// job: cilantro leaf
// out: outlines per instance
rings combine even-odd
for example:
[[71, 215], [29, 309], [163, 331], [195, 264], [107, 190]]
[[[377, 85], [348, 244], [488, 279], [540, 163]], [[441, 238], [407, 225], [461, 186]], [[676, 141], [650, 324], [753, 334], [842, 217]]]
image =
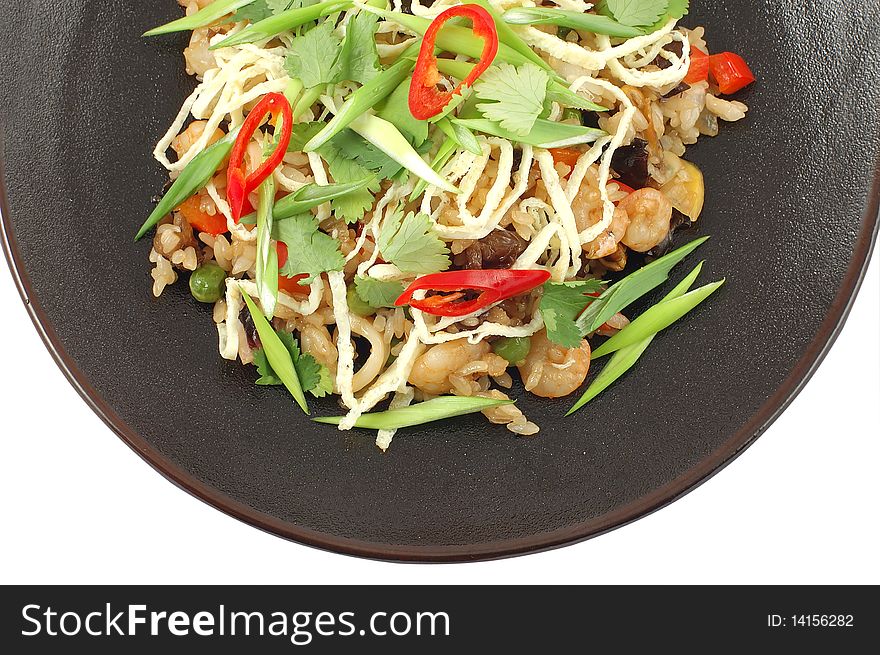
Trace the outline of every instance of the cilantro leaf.
[[601, 292], [604, 288], [604, 282], [600, 280], [587, 280], [583, 281], [558, 283], [546, 282], [543, 287], [543, 294], [539, 306], [549, 340], [567, 348], [577, 347], [582, 338], [580, 331], [576, 324], [577, 317], [595, 298], [584, 294]]
[[477, 109], [488, 119], [499, 122], [502, 127], [521, 136], [527, 136], [543, 109], [549, 78], [546, 72], [534, 64], [526, 63], [517, 68], [507, 63], [501, 63], [488, 69], [474, 87], [474, 94], [481, 99], [491, 101], [476, 105]]
[[[379, 180], [375, 179], [364, 188], [351, 192], [333, 200], [331, 204], [333, 211], [349, 223], [353, 223], [362, 219], [366, 211], [372, 207], [375, 201], [373, 194], [380, 190]], [[357, 162], [347, 158], [330, 143], [320, 149], [320, 154], [328, 163], [329, 170], [334, 182], [339, 183], [355, 182], [361, 180], [370, 175], [369, 171]]]
[[430, 218], [423, 213], [408, 213], [405, 217], [402, 209], [398, 208], [384, 221], [379, 239], [378, 248], [384, 260], [394, 264], [402, 271], [407, 273], [424, 274], [446, 270], [450, 266], [449, 251], [446, 245], [434, 231], [434, 225]]
[[680, 19], [688, 13], [689, 9], [689, 0], [669, 0], [667, 12], [667, 19], [671, 18]]
[[386, 154], [371, 144], [351, 129], [345, 128], [330, 141], [337, 150], [337, 155], [353, 160], [370, 171], [375, 172], [380, 180], [394, 177], [400, 171], [402, 166]]
[[278, 273], [290, 277], [304, 273], [310, 277], [301, 283], [306, 284], [324, 272], [342, 270], [345, 261], [339, 249], [339, 242], [318, 229], [317, 218], [308, 212], [275, 222], [272, 236], [278, 241], [284, 242], [288, 249], [288, 260]]
[[648, 27], [654, 25], [665, 15], [671, 0], [604, 0], [597, 8], [602, 13], [609, 14], [620, 23], [632, 27]]
[[374, 278], [357, 276], [354, 280], [355, 289], [359, 298], [372, 307], [376, 309], [386, 307], [391, 308], [395, 307], [395, 300], [402, 295], [405, 289], [404, 285], [400, 282], [391, 280], [386, 281], [378, 280]]
[[[330, 390], [332, 391], [332, 378], [327, 369], [320, 364], [310, 354], [302, 354], [298, 344], [292, 334], [284, 330], [274, 330], [289, 352], [303, 391], [310, 391], [317, 397], [323, 397], [326, 393], [327, 379], [329, 379]], [[268, 361], [263, 349], [255, 349], [253, 353], [254, 363], [260, 376], [256, 382], [257, 385], [266, 386], [281, 385], [282, 381], [277, 376]]]
[[360, 12], [350, 17], [346, 26], [346, 34], [343, 46], [336, 63], [338, 81], [347, 80], [358, 82], [364, 84], [373, 78], [382, 70], [379, 59], [375, 38], [378, 16], [368, 12]]
[[318, 0], [254, 0], [256, 1], [239, 9], [233, 16], [233, 21], [237, 22], [247, 20], [253, 23], [278, 14], [289, 9], [313, 5]]
[[315, 27], [292, 40], [285, 63], [285, 68], [291, 77], [300, 79], [306, 88], [332, 83], [338, 81], [338, 70], [336, 64], [338, 53], [342, 45], [342, 40], [336, 32], [332, 21], [327, 20], [320, 23]]
[[[321, 398], [333, 392], [334, 380], [328, 368], [324, 365], [318, 364], [319, 368], [319, 378], [317, 383], [314, 388], [308, 389], [310, 393], [317, 398]], [[311, 355], [306, 354], [302, 357], [308, 357], [315, 361]]]
[[429, 128], [429, 121], [416, 119], [412, 114], [409, 105], [409, 95], [412, 78], [406, 79], [392, 92], [378, 116], [392, 123], [403, 133], [412, 137], [413, 145], [420, 146], [427, 140]]
[[288, 152], [302, 152], [306, 143], [326, 126], [326, 123], [321, 121], [313, 121], [309, 122], [295, 123], [292, 127], [291, 138], [288, 147]]

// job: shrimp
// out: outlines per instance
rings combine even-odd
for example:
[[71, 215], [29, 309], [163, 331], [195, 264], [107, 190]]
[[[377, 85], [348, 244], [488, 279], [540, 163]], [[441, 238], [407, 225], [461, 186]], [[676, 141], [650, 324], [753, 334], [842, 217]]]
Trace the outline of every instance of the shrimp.
[[[571, 206], [575, 219], [578, 231], [582, 231], [598, 223], [603, 217], [604, 207], [599, 192], [595, 174], [591, 172], [584, 181], [572, 201]], [[584, 244], [582, 248], [588, 259], [600, 259], [615, 253], [621, 240], [627, 231], [630, 221], [626, 211], [618, 207], [614, 212], [611, 223], [607, 229], [592, 241]]]
[[450, 377], [470, 363], [480, 359], [490, 352], [490, 345], [484, 341], [473, 344], [464, 339], [452, 341], [432, 346], [417, 359], [410, 374], [409, 379], [410, 384], [427, 393], [437, 395], [446, 393], [452, 390], [453, 386]]
[[625, 234], [621, 240], [624, 245], [638, 252], [647, 252], [661, 243], [669, 233], [672, 214], [672, 205], [663, 193], [653, 188], [643, 188], [628, 195], [619, 205], [619, 209], [623, 209], [629, 217], [629, 223]]
[[[171, 146], [180, 159], [189, 151], [189, 150], [202, 136], [208, 121], [193, 121], [188, 125], [186, 129], [175, 137], [172, 141]], [[206, 148], [224, 137], [224, 132], [217, 128], [206, 145]]]
[[546, 331], [542, 330], [531, 337], [531, 348], [524, 362], [517, 366], [527, 390], [540, 397], [555, 398], [566, 396], [574, 392], [585, 381], [590, 365], [590, 346], [584, 339], [578, 347], [568, 349], [553, 343], [547, 338]]

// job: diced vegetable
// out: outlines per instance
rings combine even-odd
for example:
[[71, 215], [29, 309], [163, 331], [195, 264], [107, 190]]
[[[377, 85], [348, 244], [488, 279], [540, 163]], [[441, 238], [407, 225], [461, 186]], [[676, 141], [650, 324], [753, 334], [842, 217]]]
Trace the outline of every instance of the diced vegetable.
[[[386, 430], [410, 427], [445, 419], [474, 413], [490, 408], [513, 403], [515, 401], [476, 397], [442, 396], [431, 400], [401, 408], [380, 412], [364, 414], [357, 419], [353, 426], [367, 429]], [[343, 417], [320, 417], [312, 420], [320, 423], [338, 425]]]
[[524, 361], [528, 355], [531, 345], [531, 339], [528, 337], [501, 337], [492, 343], [493, 352], [506, 360], [511, 364], [515, 365]]
[[698, 219], [702, 211], [704, 203], [704, 182], [703, 175], [697, 166], [685, 160], [679, 160], [680, 166], [675, 176], [660, 189], [676, 209], [694, 222]]
[[690, 49], [690, 65], [687, 74], [683, 80], [687, 84], [692, 85], [708, 79], [709, 71], [709, 64], [710, 60], [709, 55], [697, 47], [692, 45]]
[[197, 194], [189, 198], [180, 205], [177, 209], [187, 221], [196, 231], [216, 235], [222, 234], [228, 231], [226, 218], [223, 214], [218, 212], [212, 215], [205, 212], [201, 209], [201, 199]]
[[754, 82], [756, 78], [745, 61], [740, 55], [730, 52], [723, 52], [709, 57], [709, 68], [718, 85], [720, 92], [724, 94], [733, 94]]
[[198, 301], [204, 303], [214, 303], [224, 296], [227, 274], [220, 266], [213, 262], [208, 262], [197, 268], [191, 275], [189, 283], [192, 296]]

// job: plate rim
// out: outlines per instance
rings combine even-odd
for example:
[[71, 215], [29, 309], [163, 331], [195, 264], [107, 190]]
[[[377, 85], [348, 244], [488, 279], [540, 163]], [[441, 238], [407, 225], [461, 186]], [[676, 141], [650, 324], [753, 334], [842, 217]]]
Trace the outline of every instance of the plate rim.
[[808, 343], [787, 377], [741, 428], [700, 462], [666, 484], [627, 504], [601, 516], [563, 528], [524, 537], [461, 545], [395, 545], [342, 537], [299, 526], [257, 510], [227, 495], [183, 469], [156, 449], [123, 420], [90, 383], [86, 375], [65, 350], [48, 315], [42, 308], [33, 290], [21, 251], [18, 246], [8, 207], [3, 156], [0, 151], [0, 243], [18, 292], [43, 343], [68, 381], [91, 409], [119, 438], [156, 471], [179, 488], [225, 514], [266, 532], [300, 544], [336, 553], [375, 560], [410, 563], [459, 563], [493, 560], [547, 551], [585, 541], [629, 524], [665, 507], [700, 486], [732, 462], [759, 438], [791, 403], [813, 376], [841, 332], [866, 274], [876, 243], [880, 226], [880, 156], [874, 164], [873, 178], [852, 256], [839, 288], [813, 339]]

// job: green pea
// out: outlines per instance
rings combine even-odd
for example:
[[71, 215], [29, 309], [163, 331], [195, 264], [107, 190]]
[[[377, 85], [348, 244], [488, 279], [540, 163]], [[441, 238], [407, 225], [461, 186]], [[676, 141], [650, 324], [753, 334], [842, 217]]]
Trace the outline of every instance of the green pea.
[[190, 278], [190, 289], [193, 296], [197, 301], [205, 303], [213, 303], [217, 301], [224, 295], [225, 289], [226, 273], [220, 266], [213, 262], [209, 262], [201, 266], [194, 271]]
[[375, 314], [376, 309], [367, 303], [358, 295], [355, 287], [351, 286], [348, 290], [347, 295], [347, 301], [349, 310], [358, 316], [365, 317]]
[[518, 364], [525, 360], [530, 350], [531, 342], [530, 337], [501, 337], [492, 344], [493, 351], [498, 355], [512, 364]]

